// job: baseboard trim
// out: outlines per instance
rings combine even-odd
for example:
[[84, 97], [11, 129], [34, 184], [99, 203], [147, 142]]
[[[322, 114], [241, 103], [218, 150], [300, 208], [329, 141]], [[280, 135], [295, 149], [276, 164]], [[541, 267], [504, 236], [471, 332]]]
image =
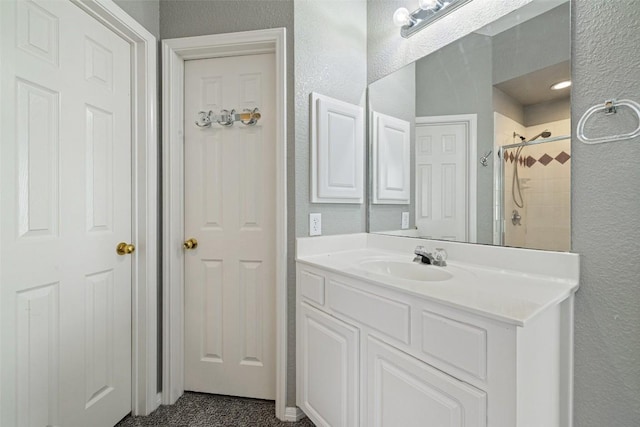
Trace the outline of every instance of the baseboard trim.
[[305, 417], [307, 417], [306, 416], [302, 410], [297, 407], [285, 407], [284, 421], [291, 422], [295, 422], [299, 421]]

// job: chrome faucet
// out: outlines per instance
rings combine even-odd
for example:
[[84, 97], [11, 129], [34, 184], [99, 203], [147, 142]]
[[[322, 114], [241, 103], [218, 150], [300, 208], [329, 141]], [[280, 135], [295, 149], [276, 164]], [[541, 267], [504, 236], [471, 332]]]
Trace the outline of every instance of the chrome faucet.
[[429, 264], [442, 267], [446, 266], [447, 252], [442, 248], [437, 248], [432, 252], [427, 251], [423, 246], [417, 246], [414, 252], [416, 256], [413, 261], [418, 263]]

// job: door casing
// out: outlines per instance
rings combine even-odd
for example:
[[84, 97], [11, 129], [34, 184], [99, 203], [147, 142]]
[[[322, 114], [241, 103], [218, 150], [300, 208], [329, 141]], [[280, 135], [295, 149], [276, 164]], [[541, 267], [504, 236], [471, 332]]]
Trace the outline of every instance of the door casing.
[[157, 387], [157, 265], [158, 260], [157, 241], [158, 184], [157, 167], [157, 101], [156, 86], [157, 82], [156, 43], [155, 37], [111, 0], [69, 0], [82, 10], [115, 33], [131, 45], [131, 89], [132, 159], [132, 240], [138, 248], [132, 259], [132, 411], [133, 415], [148, 415], [159, 406]]
[[264, 53], [274, 53], [276, 60], [276, 207], [276, 400], [276, 415], [280, 420], [293, 421], [300, 419], [302, 415], [298, 408], [286, 408], [287, 361], [287, 173], [286, 74], [286, 28], [270, 29], [163, 40], [162, 45], [163, 116], [162, 143], [163, 171], [163, 271], [163, 333], [163, 381], [162, 404], [173, 404], [184, 392], [184, 333], [184, 262], [182, 245], [184, 240], [184, 155], [184, 60], [191, 60]]

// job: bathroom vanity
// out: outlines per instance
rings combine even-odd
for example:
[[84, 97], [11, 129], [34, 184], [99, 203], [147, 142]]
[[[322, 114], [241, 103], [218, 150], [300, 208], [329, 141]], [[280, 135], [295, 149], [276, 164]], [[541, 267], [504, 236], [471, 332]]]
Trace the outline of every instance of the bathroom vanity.
[[[578, 286], [579, 256], [573, 254], [473, 245], [362, 233], [349, 235], [297, 239], [297, 404], [317, 426], [383, 426], [550, 427], [571, 425], [573, 321], [573, 299]], [[447, 267], [440, 267], [412, 262], [417, 244], [429, 249], [442, 248], [448, 253]]]

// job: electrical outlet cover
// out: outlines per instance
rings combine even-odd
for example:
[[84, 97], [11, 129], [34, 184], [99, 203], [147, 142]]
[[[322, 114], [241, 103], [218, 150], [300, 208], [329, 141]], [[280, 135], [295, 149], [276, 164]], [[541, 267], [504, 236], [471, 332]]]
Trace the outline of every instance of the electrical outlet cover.
[[312, 236], [318, 236], [322, 234], [321, 219], [321, 214], [319, 213], [311, 213], [309, 216], [309, 235]]
[[404, 229], [408, 229], [409, 227], [409, 216], [410, 218], [409, 212], [402, 212], [401, 228]]

